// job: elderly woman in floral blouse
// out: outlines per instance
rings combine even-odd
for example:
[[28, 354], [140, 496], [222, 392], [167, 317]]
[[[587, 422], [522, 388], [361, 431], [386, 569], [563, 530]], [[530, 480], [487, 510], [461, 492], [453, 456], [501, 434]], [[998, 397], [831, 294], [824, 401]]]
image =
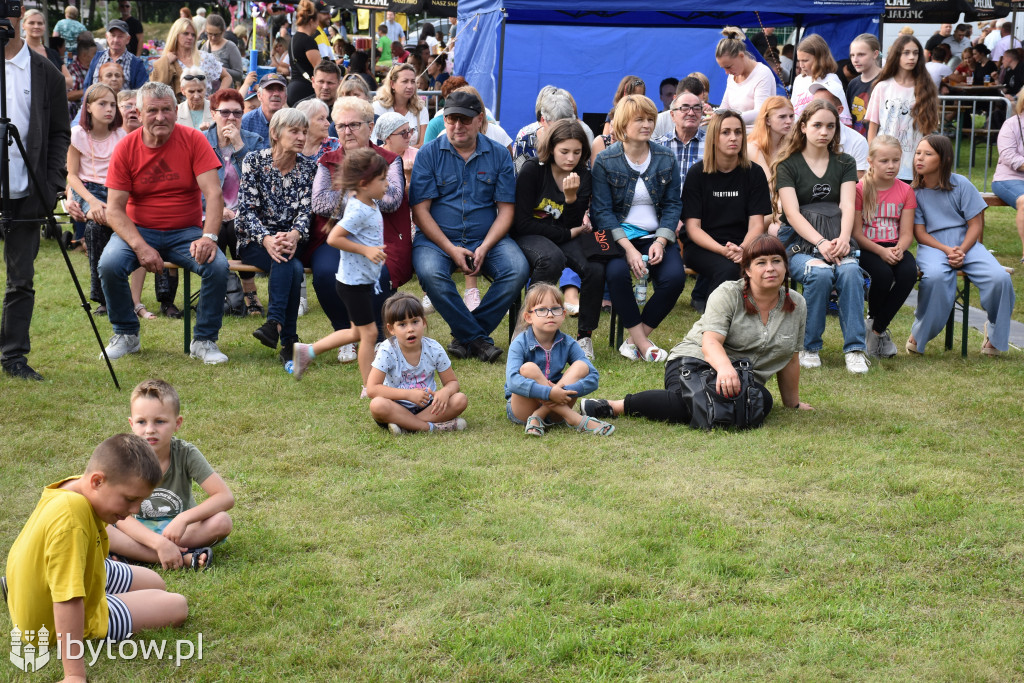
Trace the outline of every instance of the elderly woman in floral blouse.
[[280, 339], [282, 363], [290, 359], [292, 345], [299, 340], [296, 331], [303, 266], [297, 255], [300, 245], [308, 239], [311, 208], [311, 192], [317, 164], [302, 156], [308, 128], [308, 118], [300, 111], [288, 108], [276, 112], [270, 122], [270, 148], [249, 154], [243, 161], [236, 229], [241, 260], [269, 273], [269, 301], [267, 322], [252, 334], [269, 348], [276, 348]]

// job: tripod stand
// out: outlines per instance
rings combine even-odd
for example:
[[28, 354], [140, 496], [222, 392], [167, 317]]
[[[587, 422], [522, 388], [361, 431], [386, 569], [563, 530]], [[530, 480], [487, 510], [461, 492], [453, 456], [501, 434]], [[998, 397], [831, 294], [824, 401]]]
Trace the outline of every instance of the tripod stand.
[[[6, 92], [6, 64], [4, 69], [0, 70], [0, 227], [6, 239], [13, 239], [17, 238], [11, 229], [15, 223], [32, 223], [38, 225], [38, 219], [15, 219], [13, 215], [13, 203], [10, 186], [10, 147], [15, 144], [24, 162], [29, 181], [28, 189], [38, 197], [46, 196], [33, 168], [29, 162], [27, 153], [17, 128], [8, 116]], [[65, 263], [91, 325], [115, 387], [120, 390], [119, 384], [92, 314], [91, 306], [83, 291], [63, 241], [59, 238], [58, 241]], [[13, 15], [6, 13], [19, 3], [3, 2], [4, 15], [0, 17], [0, 52], [6, 53], [7, 44], [15, 38], [15, 30], [8, 17]], [[50, 233], [60, 235], [52, 209], [44, 218]], [[17, 10], [20, 16], [20, 5]]]

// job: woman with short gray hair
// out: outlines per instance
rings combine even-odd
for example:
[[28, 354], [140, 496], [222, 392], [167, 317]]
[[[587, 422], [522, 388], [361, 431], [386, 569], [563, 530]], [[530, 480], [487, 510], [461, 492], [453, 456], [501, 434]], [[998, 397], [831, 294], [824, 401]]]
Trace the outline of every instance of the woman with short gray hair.
[[299, 340], [296, 331], [303, 267], [298, 255], [300, 246], [308, 239], [311, 208], [310, 200], [316, 163], [302, 156], [309, 124], [306, 115], [297, 109], [286, 108], [274, 113], [269, 126], [270, 148], [250, 153], [243, 161], [236, 226], [240, 259], [246, 264], [255, 266], [269, 273], [269, 303], [266, 323], [252, 333], [265, 346], [276, 349], [280, 340], [282, 347], [279, 357], [283, 363], [289, 361], [293, 344]]
[[336, 150], [340, 147], [339, 139], [329, 136], [330, 123], [329, 114], [329, 109], [326, 103], [318, 99], [313, 98], [302, 101], [295, 108], [307, 116], [309, 124], [303, 156], [317, 162], [325, 153]]
[[205, 74], [200, 67], [188, 67], [183, 70], [181, 78], [181, 91], [185, 99], [178, 106], [176, 123], [203, 131], [207, 130], [213, 122], [210, 104], [206, 94]]

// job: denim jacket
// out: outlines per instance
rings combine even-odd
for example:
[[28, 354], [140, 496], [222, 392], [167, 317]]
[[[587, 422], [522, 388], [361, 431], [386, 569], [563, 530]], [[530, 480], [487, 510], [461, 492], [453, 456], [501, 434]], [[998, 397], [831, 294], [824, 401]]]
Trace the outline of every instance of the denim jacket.
[[[590, 216], [595, 231], [609, 231], [613, 240], [625, 238], [625, 232], [619, 225], [629, 213], [634, 195], [636, 183], [640, 175], [628, 165], [622, 143], [618, 141], [598, 154], [594, 162], [592, 172], [593, 183]], [[669, 148], [649, 141], [651, 159], [647, 170], [643, 175], [643, 180], [654, 203], [659, 219], [659, 226], [654, 233], [656, 237], [664, 237], [669, 243], [676, 240], [676, 231], [682, 208], [679, 165], [675, 155]]]
[[515, 337], [509, 346], [506, 371], [505, 396], [507, 400], [514, 393], [525, 397], [546, 400], [550, 397], [551, 387], [545, 386], [534, 380], [521, 376], [520, 371], [525, 362], [534, 362], [550, 381], [557, 383], [561, 378], [566, 367], [579, 360], [585, 362], [589, 367], [589, 372], [585, 377], [574, 383], [563, 387], [567, 390], [577, 391], [578, 398], [590, 394], [598, 388], [599, 373], [587, 358], [578, 343], [561, 331], [557, 332], [550, 351], [544, 349], [537, 340], [531, 327], [527, 327], [524, 331]]
[[[243, 144], [242, 148], [234, 151], [232, 155], [231, 161], [234, 166], [240, 179], [242, 171], [241, 168], [242, 161], [248, 153], [264, 148], [262, 136], [247, 130], [241, 129], [240, 132]], [[205, 137], [219, 158], [219, 153], [216, 124], [212, 124], [204, 133]], [[223, 185], [225, 170], [223, 163], [218, 169], [218, 174], [219, 182]]]

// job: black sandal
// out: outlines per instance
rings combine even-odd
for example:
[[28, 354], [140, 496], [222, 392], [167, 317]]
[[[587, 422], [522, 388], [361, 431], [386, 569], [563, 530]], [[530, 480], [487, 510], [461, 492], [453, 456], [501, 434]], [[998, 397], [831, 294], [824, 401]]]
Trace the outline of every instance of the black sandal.
[[[212, 549], [209, 547], [196, 548], [188, 549], [182, 553], [182, 557], [188, 554], [192, 555], [190, 564], [184, 568], [198, 572], [207, 570], [212, 565], [213, 559]], [[200, 556], [206, 554], [206, 564], [199, 564]]]
[[182, 314], [181, 312], [174, 303], [162, 303], [160, 307], [161, 314], [168, 318], [175, 319], [182, 319]]
[[265, 312], [264, 308], [259, 302], [257, 292], [245, 292], [246, 308], [246, 313], [250, 316], [264, 316]]

